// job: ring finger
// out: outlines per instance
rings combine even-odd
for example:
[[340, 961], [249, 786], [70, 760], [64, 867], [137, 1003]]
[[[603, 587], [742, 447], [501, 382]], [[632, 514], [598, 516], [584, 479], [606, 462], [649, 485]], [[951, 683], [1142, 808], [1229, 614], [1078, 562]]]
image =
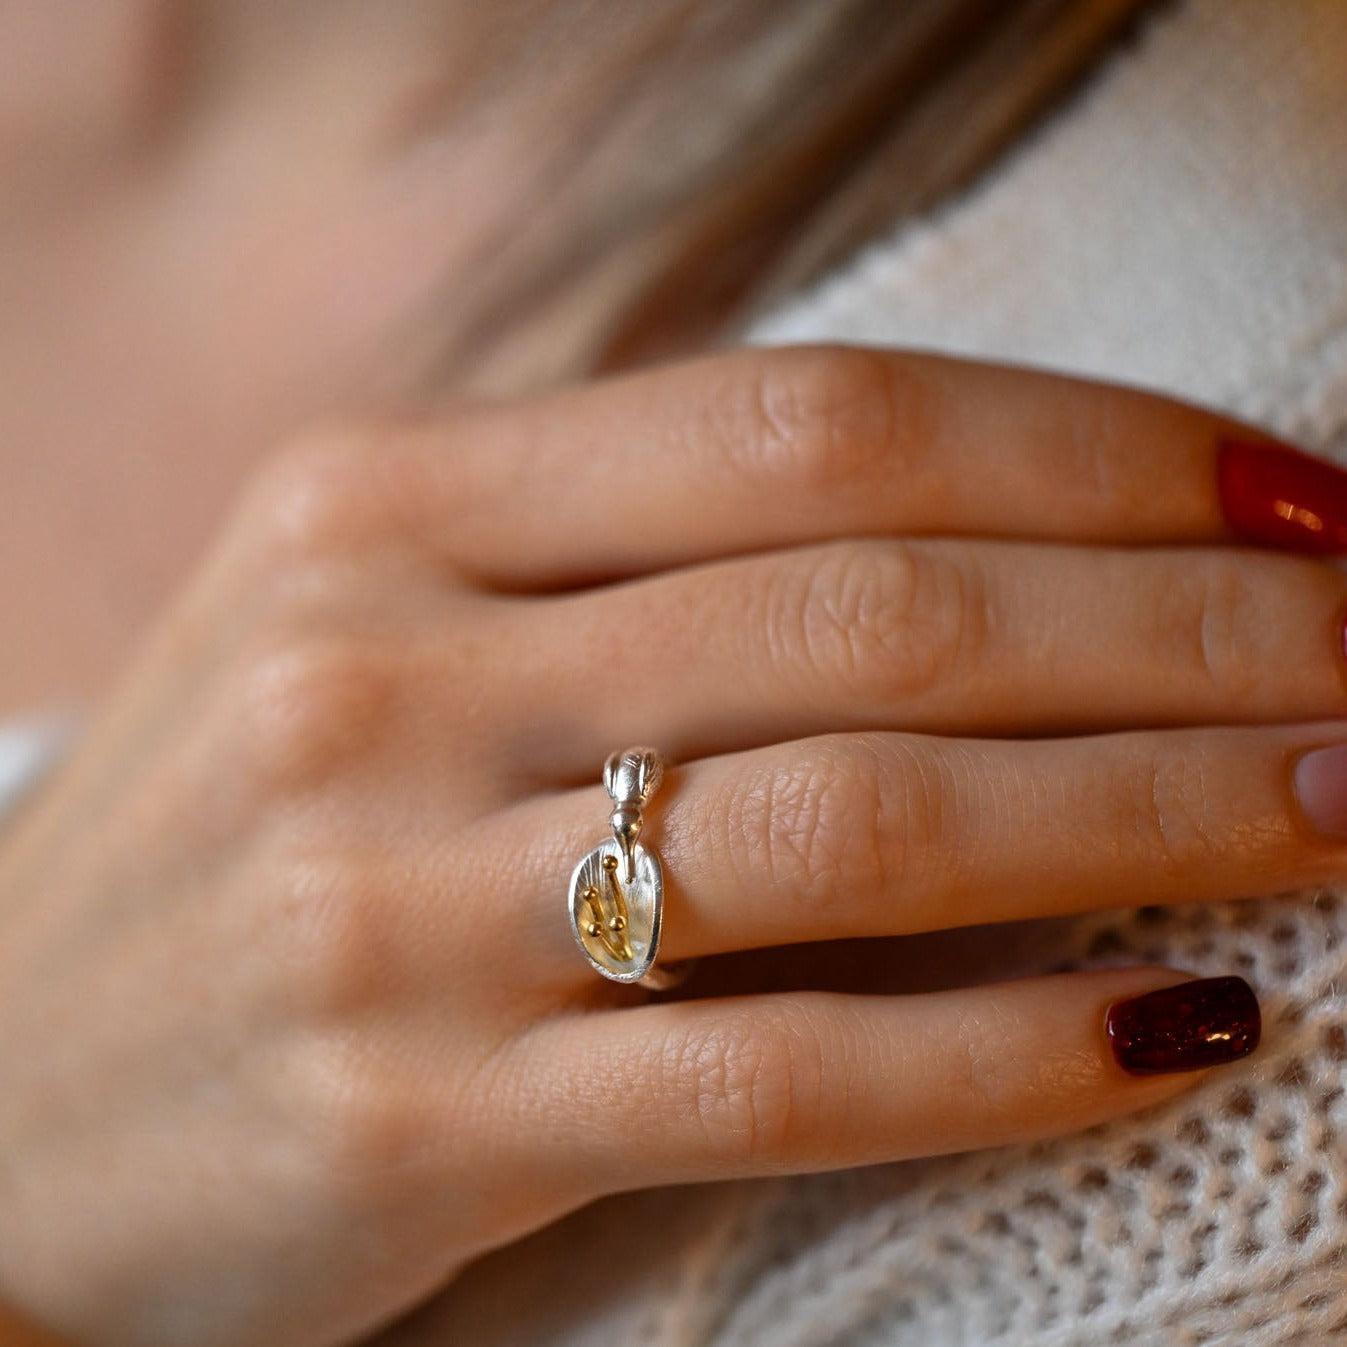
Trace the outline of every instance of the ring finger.
[[[1347, 850], [1347, 725], [1153, 731], [1064, 740], [969, 740], [889, 733], [832, 735], [704, 760], [670, 772], [647, 814], [646, 837], [663, 857], [667, 895], [661, 956], [670, 960], [740, 949], [851, 937], [892, 935], [1125, 906], [1234, 897], [1324, 882], [1341, 869]], [[515, 837], [538, 838], [529, 872], [555, 880], [538, 898], [557, 937], [545, 942], [550, 958], [570, 961], [577, 977], [590, 976], [565, 935], [564, 877], [601, 831], [608, 812], [602, 790], [588, 789], [523, 802], [500, 815], [478, 840], [484, 855], [511, 856]]]

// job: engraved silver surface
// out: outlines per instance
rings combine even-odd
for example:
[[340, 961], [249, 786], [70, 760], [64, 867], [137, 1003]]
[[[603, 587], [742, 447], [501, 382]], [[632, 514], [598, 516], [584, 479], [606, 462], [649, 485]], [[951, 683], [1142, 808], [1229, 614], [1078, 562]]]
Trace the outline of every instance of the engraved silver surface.
[[663, 779], [664, 765], [662, 756], [654, 749], [647, 747], [634, 747], [610, 755], [605, 764], [603, 774], [604, 785], [615, 806], [608, 821], [623, 852], [623, 873], [629, 881], [633, 878], [633, 850], [643, 825], [642, 808], [658, 788]]
[[630, 804], [639, 809], [654, 795], [663, 779], [664, 765], [662, 756], [656, 750], [646, 747], [636, 747], [612, 754], [605, 764], [603, 778], [605, 787], [615, 804]]

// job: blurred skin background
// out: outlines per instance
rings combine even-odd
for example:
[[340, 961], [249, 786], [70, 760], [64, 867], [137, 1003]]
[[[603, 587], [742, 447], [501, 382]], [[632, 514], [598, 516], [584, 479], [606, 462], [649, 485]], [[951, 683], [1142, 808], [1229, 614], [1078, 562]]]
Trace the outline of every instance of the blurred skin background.
[[[296, 428], [318, 420], [404, 417], [445, 398], [514, 394], [727, 341], [750, 315], [854, 251], [866, 238], [965, 185], [1074, 86], [1150, 4], [1134, 0], [649, 0], [636, 4], [556, 0], [0, 0], [0, 568], [0, 717], [92, 701], [202, 548], [248, 469]], [[0, 1310], [3, 1341], [24, 1341]]]
[[873, 233], [963, 184], [1057, 99], [1146, 6], [1136, 0], [645, 0], [639, 5], [550, 0], [0, 0], [0, 448], [3, 482], [0, 715], [83, 702], [97, 693], [208, 537], [247, 468], [296, 426], [317, 419], [408, 414], [435, 398], [513, 392], [710, 344], [775, 295], [810, 279]]

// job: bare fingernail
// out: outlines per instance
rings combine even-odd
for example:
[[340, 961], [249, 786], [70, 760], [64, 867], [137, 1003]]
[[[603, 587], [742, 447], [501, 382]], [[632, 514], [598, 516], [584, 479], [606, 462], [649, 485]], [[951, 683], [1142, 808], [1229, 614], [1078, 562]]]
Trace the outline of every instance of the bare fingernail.
[[1253, 1052], [1261, 1037], [1261, 1013], [1255, 994], [1244, 978], [1232, 976], [1189, 981], [1113, 1004], [1106, 1013], [1106, 1031], [1118, 1065], [1131, 1074], [1146, 1075], [1202, 1069], [1235, 1061]]
[[1308, 751], [1296, 763], [1293, 774], [1294, 789], [1302, 814], [1316, 831], [1333, 838], [1347, 838], [1347, 743]]

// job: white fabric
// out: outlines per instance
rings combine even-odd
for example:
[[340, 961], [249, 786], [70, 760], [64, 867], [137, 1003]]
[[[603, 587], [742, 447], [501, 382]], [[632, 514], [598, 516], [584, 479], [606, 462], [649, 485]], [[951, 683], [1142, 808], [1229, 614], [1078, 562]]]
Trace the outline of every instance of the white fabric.
[[73, 717], [50, 716], [0, 725], [0, 823], [53, 761], [70, 739], [74, 723]]
[[[1049, 1144], [833, 1175], [648, 1194], [607, 1202], [469, 1270], [443, 1308], [416, 1324], [414, 1341], [521, 1347], [996, 1347], [1269, 1347], [1347, 1339], [1347, 983], [1347, 900], [1331, 892], [1268, 901], [1110, 914], [1055, 926], [1042, 942], [1037, 968], [1149, 961], [1209, 974], [1243, 972], [1259, 991], [1265, 1014], [1265, 1045], [1250, 1061], [1222, 1069], [1173, 1106]], [[1080, 98], [970, 195], [934, 220], [900, 232], [756, 328], [757, 341], [830, 338], [910, 345], [1042, 364], [1161, 388], [1254, 418], [1326, 452], [1347, 452], [1347, 4], [1342, 0], [1196, 0], [1159, 16]]]

